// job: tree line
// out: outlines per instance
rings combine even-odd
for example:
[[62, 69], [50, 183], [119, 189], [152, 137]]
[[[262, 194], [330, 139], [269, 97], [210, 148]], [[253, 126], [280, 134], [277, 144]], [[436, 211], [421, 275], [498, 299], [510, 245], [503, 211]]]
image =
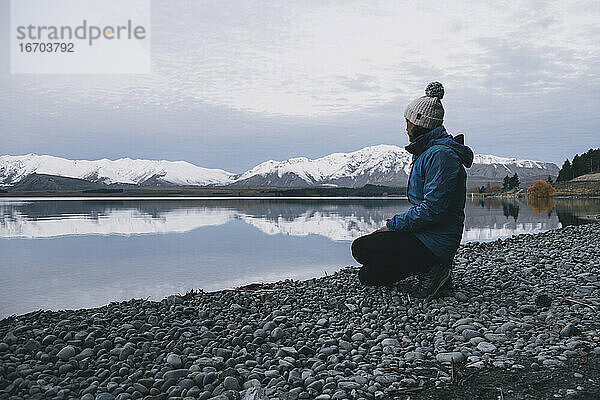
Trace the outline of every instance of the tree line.
[[[503, 180], [503, 185], [501, 189], [499, 186], [491, 186], [489, 182], [486, 186], [482, 186], [475, 189], [475, 192], [482, 193], [498, 193], [505, 192], [509, 191], [513, 189], [519, 189], [521, 184], [517, 172], [512, 176], [506, 175]], [[549, 176], [545, 182], [551, 185], [554, 183], [551, 176]]]
[[600, 148], [597, 149], [590, 149], [585, 153], [580, 156], [576, 154], [571, 162], [567, 159], [563, 164], [559, 172], [557, 179], [557, 181], [567, 181], [582, 175], [594, 172], [600, 172]]
[[506, 191], [518, 188], [520, 187], [520, 181], [517, 173], [516, 173], [512, 176], [506, 175], [504, 179], [503, 180], [503, 184], [502, 191]]
[[504, 179], [502, 189], [498, 186], [491, 186], [489, 182], [486, 186], [482, 186], [475, 189], [477, 193], [498, 193], [520, 188], [520, 182], [517, 172], [512, 176], [506, 175]]

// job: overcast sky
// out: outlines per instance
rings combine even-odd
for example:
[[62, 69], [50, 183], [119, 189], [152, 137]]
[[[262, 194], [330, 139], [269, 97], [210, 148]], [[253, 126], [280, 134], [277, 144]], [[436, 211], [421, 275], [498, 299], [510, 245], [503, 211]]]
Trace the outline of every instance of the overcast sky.
[[436, 79], [445, 85], [445, 126], [451, 134], [465, 133], [467, 143], [476, 153], [550, 161], [561, 165], [566, 158], [600, 145], [600, 1], [526, 1], [517, 6], [515, 1], [390, 2], [312, 1], [152, 1], [152, 74], [139, 75], [44, 75], [10, 74], [9, 36], [10, 25], [9, 0], [0, 0], [0, 88], [0, 155], [34, 153], [86, 159], [131, 157], [188, 161], [202, 166], [240, 172], [268, 159], [281, 160], [296, 156], [319, 157], [334, 152], [346, 152], [377, 144], [407, 145], [403, 113], [407, 103], [422, 95], [427, 83]]

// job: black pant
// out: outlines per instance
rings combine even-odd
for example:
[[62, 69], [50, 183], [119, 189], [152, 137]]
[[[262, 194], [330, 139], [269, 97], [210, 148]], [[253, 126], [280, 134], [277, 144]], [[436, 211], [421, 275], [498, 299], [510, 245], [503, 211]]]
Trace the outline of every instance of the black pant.
[[410, 276], [428, 272], [434, 264], [441, 263], [440, 259], [436, 256], [413, 234], [408, 232], [386, 231], [367, 235], [357, 238], [352, 244], [352, 254], [356, 261], [363, 265], [359, 272], [359, 279], [362, 284], [375, 286], [390, 285]]

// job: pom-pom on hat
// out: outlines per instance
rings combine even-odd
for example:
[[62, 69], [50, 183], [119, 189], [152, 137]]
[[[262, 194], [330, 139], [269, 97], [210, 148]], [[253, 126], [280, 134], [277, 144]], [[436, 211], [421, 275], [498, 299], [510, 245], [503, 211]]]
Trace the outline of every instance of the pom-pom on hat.
[[444, 115], [444, 109], [441, 102], [445, 92], [442, 84], [438, 82], [430, 82], [425, 89], [425, 95], [411, 102], [407, 107], [404, 113], [405, 118], [415, 125], [428, 129], [432, 129], [442, 124]]

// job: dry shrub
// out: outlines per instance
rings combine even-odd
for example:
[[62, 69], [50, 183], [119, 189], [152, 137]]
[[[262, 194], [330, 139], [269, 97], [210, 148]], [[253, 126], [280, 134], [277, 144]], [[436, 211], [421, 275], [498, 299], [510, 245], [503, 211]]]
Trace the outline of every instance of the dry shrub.
[[528, 195], [532, 197], [541, 198], [548, 197], [556, 192], [556, 189], [549, 183], [543, 180], [535, 180], [532, 185], [528, 189]]

